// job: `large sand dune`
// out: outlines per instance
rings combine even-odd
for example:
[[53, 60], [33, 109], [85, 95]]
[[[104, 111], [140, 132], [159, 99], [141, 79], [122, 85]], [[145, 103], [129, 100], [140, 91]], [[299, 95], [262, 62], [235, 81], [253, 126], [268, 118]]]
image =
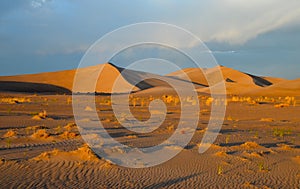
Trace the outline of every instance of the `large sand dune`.
[[[219, 71], [223, 74], [223, 76], [228, 94], [237, 95], [274, 95], [278, 96], [287, 95], [298, 95], [300, 91], [300, 79], [291, 81], [279, 78], [267, 77], [262, 77], [238, 71], [227, 67], [221, 66], [207, 69], [193, 68], [188, 68], [171, 73], [165, 76], [157, 75], [145, 72], [130, 70], [118, 67], [112, 64], [108, 63], [88, 67], [77, 70], [71, 70], [33, 74], [10, 76], [4, 76], [0, 77], [0, 91], [29, 92], [39, 92], [62, 93], [81, 92], [114, 93], [127, 93], [132, 91], [146, 93], [151, 93], [160, 94], [166, 92], [174, 92], [168, 83], [175, 83], [178, 88], [185, 89], [188, 83], [192, 83], [197, 92], [210, 93], [210, 88], [205, 75]], [[97, 82], [95, 91], [82, 88], [81, 90], [75, 91], [73, 89], [74, 77], [77, 71], [84, 76], [89, 76], [94, 75], [94, 78], [97, 78]], [[91, 82], [86, 77], [82, 77], [82, 86], [84, 86]], [[113, 90], [114, 83], [118, 77], [119, 85]], [[97, 74], [100, 69], [103, 70], [98, 78]]]
[[[127, 93], [133, 91], [138, 91], [158, 87], [170, 88], [169, 82], [177, 85], [176, 86], [180, 88], [185, 88], [188, 81], [177, 78], [162, 76], [149, 73], [125, 69], [116, 66], [110, 63], [106, 63], [79, 69], [77, 70], [70, 70], [35, 74], [31, 74], [12, 76], [4, 76], [0, 77], [1, 84], [0, 89], [2, 91], [25, 92], [51, 92], [58, 93], [83, 92], [112, 93]], [[80, 83], [82, 87], [76, 91], [73, 90], [74, 77], [76, 72], [81, 74]], [[94, 91], [84, 88], [84, 86], [91, 82], [89, 78], [97, 78], [96, 90]], [[119, 87], [113, 88], [116, 80], [118, 80]], [[205, 87], [203, 85], [194, 84], [195, 88]], [[98, 78], [97, 74], [101, 68], [102, 70]]]
[[[46, 84], [63, 88], [67, 91], [72, 91], [73, 86], [73, 82], [76, 70], [67, 70], [65, 71], [51, 72], [36, 74], [21, 75], [0, 77], [0, 81], [3, 83], [8, 82], [23, 82], [23, 87], [21, 92], [49, 92], [48, 90], [42, 91], [35, 91], [35, 89], [31, 87], [33, 83], [42, 85]], [[89, 75], [96, 74], [99, 69], [103, 69], [97, 81], [96, 92], [102, 93], [110, 93], [112, 89], [113, 84], [115, 80], [119, 75], [119, 71], [115, 67], [110, 64], [99, 64], [101, 65], [93, 66], [89, 67], [80, 69], [80, 73]], [[120, 81], [124, 87], [134, 87], [125, 80], [126, 79], [121, 78]], [[6, 87], [5, 89], [9, 91], [14, 91], [15, 88], [12, 84], [11, 88]], [[115, 92], [128, 92], [121, 89]], [[91, 92], [95, 92], [95, 91], [88, 91]], [[56, 91], [59, 92], [61, 91]]]

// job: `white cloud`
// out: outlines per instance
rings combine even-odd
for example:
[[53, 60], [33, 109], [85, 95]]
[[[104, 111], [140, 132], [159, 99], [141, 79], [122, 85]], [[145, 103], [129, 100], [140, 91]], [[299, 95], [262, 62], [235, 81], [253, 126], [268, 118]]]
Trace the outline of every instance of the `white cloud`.
[[300, 0], [294, 0], [285, 1], [281, 0], [263, 0], [265, 1], [257, 0], [248, 1], [236, 0], [224, 0], [222, 1], [213, 1], [205, 5], [206, 9], [196, 14], [200, 17], [197, 21], [193, 20], [189, 22], [197, 22], [198, 24], [194, 24], [190, 29], [196, 30], [204, 41], [211, 41], [213, 40], [221, 42], [227, 42], [233, 44], [242, 44], [258, 36], [258, 35], [291, 25], [295, 25], [300, 23]]
[[49, 0], [32, 0], [31, 2], [31, 6], [34, 8], [39, 8], [43, 6], [47, 1], [51, 1]]

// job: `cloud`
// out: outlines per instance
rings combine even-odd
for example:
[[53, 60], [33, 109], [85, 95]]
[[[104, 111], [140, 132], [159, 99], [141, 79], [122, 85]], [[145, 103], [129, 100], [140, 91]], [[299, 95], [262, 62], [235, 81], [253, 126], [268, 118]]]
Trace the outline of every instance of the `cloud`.
[[52, 0], [32, 0], [31, 2], [31, 6], [34, 8], [40, 8], [46, 3]]
[[200, 28], [196, 28], [205, 41], [211, 41], [226, 42], [232, 44], [242, 44], [260, 35], [274, 30], [292, 25], [299, 25], [300, 17], [300, 1], [296, 0], [285, 1], [279, 0], [255, 0], [244, 2], [246, 1], [232, 0], [224, 0], [222, 1], [212, 1], [212, 3], [208, 4], [207, 10], [203, 13], [199, 13], [200, 18], [199, 20]]
[[[74, 61], [91, 45], [98, 39], [109, 32], [123, 26], [139, 22], [161, 22], [173, 24], [186, 29], [197, 35], [203, 41], [207, 44], [213, 46], [214, 53], [223, 59], [229, 56], [239, 56], [237, 61], [243, 62], [244, 54], [240, 55], [240, 50], [254, 49], [258, 51], [268, 48], [275, 54], [282, 48], [295, 51], [294, 59], [289, 61], [296, 62], [299, 52], [299, 41], [293, 38], [299, 38], [300, 18], [300, 0], [285, 1], [281, 0], [254, 0], [250, 1], [234, 0], [192, 0], [188, 1], [160, 0], [143, 0], [119, 1], [115, 0], [103, 1], [91, 0], [87, 1], [73, 0], [38, 0], [0, 0], [0, 48], [4, 50], [0, 51], [0, 63], [6, 62], [13, 67], [28, 64], [34, 60], [42, 62], [57, 55], [57, 59], [67, 56], [66, 61]], [[158, 31], [151, 34], [159, 39], [165, 40], [174, 39], [170, 33]], [[186, 38], [178, 38], [173, 42], [187, 48], [193, 48], [197, 43], [187, 43]], [[273, 60], [270, 54], [263, 54], [265, 62]], [[114, 48], [109, 45], [103, 46], [103, 51]], [[116, 39], [116, 44], [121, 44], [123, 39]], [[275, 35], [268, 35], [278, 31], [282, 31]], [[65, 62], [69, 65], [79, 62]], [[20, 59], [14, 59], [16, 53]], [[292, 36], [288, 40], [285, 36]], [[138, 34], [131, 35], [136, 38]], [[70, 58], [72, 55], [77, 58]]]

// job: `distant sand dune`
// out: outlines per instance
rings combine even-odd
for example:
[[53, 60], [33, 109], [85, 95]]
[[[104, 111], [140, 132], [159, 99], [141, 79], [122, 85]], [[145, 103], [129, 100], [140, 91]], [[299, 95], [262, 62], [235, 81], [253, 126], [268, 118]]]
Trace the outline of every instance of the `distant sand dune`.
[[[145, 72], [130, 70], [118, 67], [110, 63], [106, 63], [75, 70], [71, 70], [34, 74], [11, 76], [4, 76], [0, 77], [0, 91], [25, 92], [61, 93], [82, 92], [113, 93], [119, 93], [138, 92], [143, 94], [148, 93], [160, 94], [169, 93], [176, 93], [168, 83], [176, 83], [177, 88], [185, 89], [188, 83], [192, 83], [197, 92], [204, 93], [210, 93], [210, 87], [205, 75], [213, 73], [220, 70], [223, 76], [228, 94], [239, 95], [273, 95], [277, 96], [300, 95], [300, 79], [292, 80], [287, 80], [279, 78], [263, 77], [253, 75], [222, 66], [207, 69], [193, 68], [188, 68], [171, 73], [165, 76], [157, 75]], [[79, 78], [82, 88], [73, 90], [73, 84], [76, 71], [82, 75], [82, 78]], [[91, 82], [87, 76], [91, 76], [98, 79], [96, 85], [95, 91], [83, 87], [87, 86]], [[114, 83], [119, 76], [119, 85], [113, 90]], [[98, 78], [97, 74], [101, 68], [103, 70]]]
[[20, 92], [27, 92], [46, 93], [55, 93], [53, 92], [60, 94], [70, 94], [71, 92], [71, 90], [58, 86], [50, 84], [38, 83], [25, 82], [11, 81], [0, 81], [0, 91]]
[[[207, 73], [220, 70], [222, 72], [226, 87], [227, 91], [227, 94], [240, 95], [277, 95], [275, 96], [299, 95], [300, 89], [300, 79], [294, 80], [292, 81], [280, 78], [267, 77], [263, 77], [257, 76], [251, 74], [245, 73], [229, 68], [222, 66], [214, 68], [200, 70], [199, 68], [188, 68], [175, 72], [168, 74], [168, 76], [183, 78], [183, 72], [187, 74], [193, 82], [200, 83], [198, 84], [209, 85], [204, 74]], [[209, 88], [202, 88], [196, 91], [201, 92], [209, 93]]]
[[287, 95], [294, 96], [299, 96], [300, 94], [300, 79], [297, 79], [293, 80], [288, 80], [282, 81], [271, 86], [254, 91], [253, 90], [253, 94], [264, 95], [289, 96]]

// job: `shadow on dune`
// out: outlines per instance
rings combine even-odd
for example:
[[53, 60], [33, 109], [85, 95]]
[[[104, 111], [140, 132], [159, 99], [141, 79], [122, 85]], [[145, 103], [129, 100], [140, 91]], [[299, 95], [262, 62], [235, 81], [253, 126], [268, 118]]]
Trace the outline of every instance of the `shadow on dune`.
[[253, 80], [253, 82], [257, 85], [261, 87], [265, 87], [270, 86], [274, 83], [272, 83], [265, 79], [260, 77], [249, 74], [246, 75], [250, 76]]
[[[132, 70], [119, 67], [111, 63], [107, 63], [109, 64], [117, 69], [126, 81], [142, 90], [144, 90], [156, 87], [170, 87], [171, 89], [171, 85], [167, 81], [178, 82], [182, 84], [187, 83], [191, 83], [200, 87], [207, 87], [209, 86], [205, 85], [194, 82], [179, 78], [171, 76], [163, 76], [141, 71]], [[136, 82], [136, 81], [141, 81], [137, 83]]]
[[70, 94], [73, 93], [69, 90], [65, 88], [58, 86], [49, 84], [35, 83], [25, 82], [7, 81], [0, 81], [0, 91], [7, 92], [13, 92], [32, 93], [45, 93], [64, 94]]

